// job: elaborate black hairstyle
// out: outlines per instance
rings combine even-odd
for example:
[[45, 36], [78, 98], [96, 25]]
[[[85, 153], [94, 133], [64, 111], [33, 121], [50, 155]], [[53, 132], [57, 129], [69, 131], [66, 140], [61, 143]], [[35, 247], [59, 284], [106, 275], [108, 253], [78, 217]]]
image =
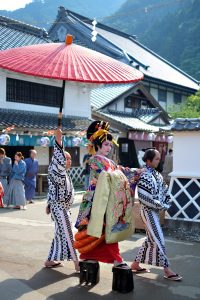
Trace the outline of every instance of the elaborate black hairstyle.
[[101, 121], [99, 120], [100, 121], [95, 121], [92, 123], [90, 125], [87, 130], [87, 138], [93, 145], [96, 152], [98, 149], [97, 145], [98, 146], [101, 148], [102, 147], [102, 143], [106, 140], [113, 141], [113, 137], [109, 132], [109, 126], [108, 122]]

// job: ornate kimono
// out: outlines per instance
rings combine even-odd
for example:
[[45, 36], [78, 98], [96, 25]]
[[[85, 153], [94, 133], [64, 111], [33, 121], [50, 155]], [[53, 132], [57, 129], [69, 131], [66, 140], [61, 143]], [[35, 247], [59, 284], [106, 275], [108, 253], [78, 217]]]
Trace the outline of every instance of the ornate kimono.
[[[90, 184], [88, 189], [83, 197], [75, 227], [78, 228], [84, 224], [88, 223], [90, 219], [94, 196], [96, 188], [96, 184], [100, 174], [102, 171], [111, 172], [116, 170], [121, 167], [119, 167], [111, 160], [103, 156], [95, 155], [90, 160]], [[89, 259], [107, 263], [112, 263], [116, 261], [121, 264], [123, 258], [120, 256], [118, 244], [117, 242], [108, 244], [104, 241], [100, 243], [97, 247], [90, 251], [81, 254], [80, 257], [82, 259]], [[103, 199], [99, 199], [100, 202]]]
[[26, 167], [25, 184], [25, 195], [27, 200], [31, 200], [33, 199], [35, 195], [36, 183], [36, 176], [38, 172], [38, 162], [36, 159], [28, 158], [26, 160], [25, 158]]
[[47, 201], [51, 211], [51, 216], [55, 223], [55, 233], [50, 250], [48, 258], [49, 261], [58, 260], [64, 260], [64, 259], [77, 261], [78, 260], [76, 252], [73, 246], [73, 235], [71, 225], [70, 208], [73, 202], [74, 198], [74, 190], [72, 182], [70, 177], [66, 169], [66, 160], [64, 151], [62, 147], [56, 142], [54, 146], [54, 150], [52, 160], [49, 166], [48, 173], [48, 199]]
[[169, 263], [166, 256], [165, 243], [161, 226], [159, 220], [159, 211], [163, 210], [167, 210], [169, 207], [170, 198], [168, 194], [168, 189], [164, 182], [161, 174], [154, 169], [147, 167], [147, 171], [142, 174], [138, 182], [138, 197], [141, 204], [141, 216], [146, 228], [146, 238], [138, 252], [135, 261], [142, 263], [154, 265], [162, 267], [168, 267]]

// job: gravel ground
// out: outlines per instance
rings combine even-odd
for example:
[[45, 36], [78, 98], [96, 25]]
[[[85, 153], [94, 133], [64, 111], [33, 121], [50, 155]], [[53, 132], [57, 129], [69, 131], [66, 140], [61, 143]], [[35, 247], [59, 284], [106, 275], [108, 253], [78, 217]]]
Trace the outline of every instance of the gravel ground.
[[176, 239], [189, 241], [196, 242], [200, 242], [200, 230], [191, 230], [180, 228], [175, 229], [163, 228], [163, 229], [165, 236], [176, 238]]
[[[179, 240], [194, 242], [200, 242], [200, 230], [193, 230], [195, 229], [190, 230], [182, 228], [178, 228], [174, 229], [163, 227], [164, 236], [167, 237], [171, 237], [176, 239]], [[145, 230], [137, 229], [136, 228], [136, 233], [144, 234], [145, 236]]]

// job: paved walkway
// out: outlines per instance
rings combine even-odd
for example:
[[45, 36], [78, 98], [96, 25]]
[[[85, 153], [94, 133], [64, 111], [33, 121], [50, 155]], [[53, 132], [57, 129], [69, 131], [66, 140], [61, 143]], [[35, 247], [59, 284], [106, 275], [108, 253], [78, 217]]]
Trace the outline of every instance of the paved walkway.
[[[146, 274], [134, 275], [135, 288], [134, 292], [124, 295], [111, 292], [112, 280], [112, 265], [101, 264], [101, 279], [99, 284], [93, 287], [79, 287], [79, 275], [73, 272], [73, 263], [69, 262], [65, 262], [65, 268], [49, 269], [43, 268], [43, 263], [48, 253], [53, 233], [53, 224], [48, 216], [44, 214], [45, 206], [44, 201], [38, 201], [33, 205], [29, 205], [27, 211], [16, 211], [9, 209], [0, 209], [0, 300], [41, 300], [46, 299], [51, 300], [67, 300], [88, 299], [94, 300], [99, 298], [116, 300], [121, 299], [136, 299], [173, 300], [200, 299], [200, 244], [178, 241], [171, 239], [166, 239], [168, 255], [173, 268], [183, 276], [184, 280], [180, 283], [168, 281], [164, 279], [160, 268], [150, 267], [152, 273]], [[141, 244], [144, 236], [136, 234], [127, 241], [120, 243], [121, 252], [125, 260], [130, 263], [134, 257], [138, 248]], [[72, 210], [73, 222], [77, 214], [81, 196], [77, 195]]]

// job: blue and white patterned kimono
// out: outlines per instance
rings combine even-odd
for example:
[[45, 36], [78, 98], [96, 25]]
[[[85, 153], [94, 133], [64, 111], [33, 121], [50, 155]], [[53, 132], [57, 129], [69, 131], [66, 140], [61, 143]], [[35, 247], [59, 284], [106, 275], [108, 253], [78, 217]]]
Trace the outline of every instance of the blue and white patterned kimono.
[[74, 190], [72, 182], [70, 177], [66, 169], [66, 160], [64, 151], [62, 147], [56, 142], [55, 142], [53, 155], [52, 160], [49, 166], [48, 173], [48, 199], [47, 203], [50, 208], [52, 218], [55, 223], [55, 233], [50, 250], [48, 258], [49, 261], [55, 261], [59, 260], [63, 261], [64, 259], [76, 261], [78, 260], [76, 252], [73, 246], [73, 235], [71, 227], [70, 208], [73, 202], [74, 198]]
[[147, 169], [141, 176], [138, 182], [138, 197], [141, 204], [141, 216], [146, 228], [146, 238], [138, 252], [135, 261], [141, 263], [142, 263], [164, 267], [168, 267], [169, 263], [166, 256], [165, 243], [162, 230], [159, 219], [159, 212], [163, 210], [167, 210], [169, 207], [170, 198], [168, 194], [168, 188], [164, 183], [162, 175], [154, 169], [147, 167]]

